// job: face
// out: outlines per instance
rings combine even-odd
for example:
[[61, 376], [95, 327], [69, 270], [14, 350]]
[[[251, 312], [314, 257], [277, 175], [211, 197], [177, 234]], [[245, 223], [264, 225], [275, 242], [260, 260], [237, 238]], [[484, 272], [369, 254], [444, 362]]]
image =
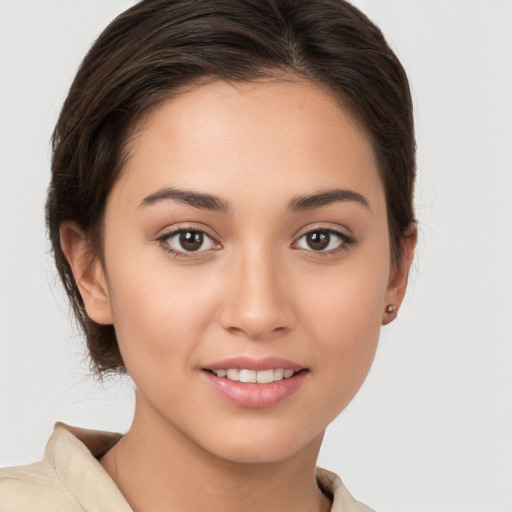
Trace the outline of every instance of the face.
[[147, 423], [157, 416], [172, 433], [226, 460], [259, 462], [284, 459], [317, 442], [327, 425], [346, 407], [364, 381], [374, 357], [386, 305], [402, 300], [395, 273], [391, 269], [385, 195], [369, 140], [333, 97], [319, 86], [299, 79], [287, 82], [268, 82], [228, 85], [222, 81], [200, 86], [177, 96], [152, 112], [133, 140], [126, 168], [108, 197], [105, 216], [104, 263], [98, 278], [105, 301], [84, 297], [89, 315], [101, 323], [113, 322], [127, 370], [135, 382]]

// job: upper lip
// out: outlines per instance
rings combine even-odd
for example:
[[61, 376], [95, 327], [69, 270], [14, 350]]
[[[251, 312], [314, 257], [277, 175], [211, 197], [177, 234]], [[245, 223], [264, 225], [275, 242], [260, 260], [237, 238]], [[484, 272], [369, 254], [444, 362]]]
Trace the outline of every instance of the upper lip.
[[208, 370], [237, 369], [245, 369], [259, 371], [273, 369], [293, 370], [293, 371], [297, 372], [306, 368], [305, 366], [292, 361], [277, 357], [269, 356], [261, 358], [255, 358], [247, 356], [238, 356], [216, 362], [212, 364], [205, 365], [203, 369]]

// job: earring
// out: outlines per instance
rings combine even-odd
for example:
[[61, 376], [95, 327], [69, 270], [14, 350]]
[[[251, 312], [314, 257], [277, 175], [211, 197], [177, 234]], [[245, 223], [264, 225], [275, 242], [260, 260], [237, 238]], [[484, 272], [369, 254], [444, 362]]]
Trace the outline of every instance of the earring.
[[397, 306], [393, 304], [390, 304], [386, 306], [385, 311], [388, 315], [389, 314], [393, 313], [397, 311]]

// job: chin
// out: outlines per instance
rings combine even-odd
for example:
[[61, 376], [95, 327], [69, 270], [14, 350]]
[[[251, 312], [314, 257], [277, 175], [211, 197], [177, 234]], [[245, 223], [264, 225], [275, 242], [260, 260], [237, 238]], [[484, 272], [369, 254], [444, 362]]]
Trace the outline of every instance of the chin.
[[288, 429], [287, 433], [274, 431], [270, 436], [268, 432], [261, 432], [261, 436], [251, 433], [223, 436], [223, 440], [212, 440], [211, 447], [203, 446], [214, 455], [229, 462], [245, 464], [269, 464], [284, 461], [305, 452], [310, 452], [314, 454], [315, 458], [320, 447], [323, 436], [323, 432], [311, 438], [292, 431]]

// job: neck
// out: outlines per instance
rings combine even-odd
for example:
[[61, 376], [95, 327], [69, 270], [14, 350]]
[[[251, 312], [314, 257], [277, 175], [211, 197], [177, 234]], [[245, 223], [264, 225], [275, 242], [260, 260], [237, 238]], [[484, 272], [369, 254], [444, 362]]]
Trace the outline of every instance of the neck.
[[128, 433], [100, 461], [117, 485], [135, 512], [179, 510], [185, 512], [194, 510], [253, 511], [329, 511], [330, 501], [318, 488], [315, 477], [316, 461], [321, 442], [321, 436], [287, 459], [274, 462], [256, 463], [243, 463], [226, 460], [206, 451], [171, 426], [162, 417], [151, 417], [147, 410], [148, 405], [138, 398], [134, 420]]

